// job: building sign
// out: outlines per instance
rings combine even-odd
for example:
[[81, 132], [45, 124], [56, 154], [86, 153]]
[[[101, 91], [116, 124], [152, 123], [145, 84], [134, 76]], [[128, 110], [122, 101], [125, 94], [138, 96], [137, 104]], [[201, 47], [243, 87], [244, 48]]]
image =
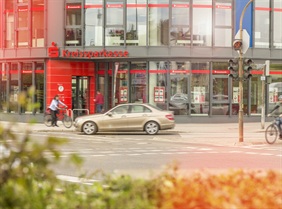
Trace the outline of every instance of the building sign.
[[58, 48], [56, 43], [54, 42], [52, 42], [52, 47], [51, 45], [48, 49], [48, 53], [49, 57], [54, 58], [60, 57], [59, 56], [59, 48]]
[[66, 57], [71, 58], [69, 57], [78, 58], [88, 58], [105, 57], [128, 57], [128, 51], [110, 51], [103, 49], [105, 50], [97, 51], [89, 51], [77, 50], [73, 51], [65, 50], [62, 51], [62, 57]]
[[57, 46], [58, 45], [54, 42], [52, 42], [52, 47], [51, 45], [48, 49], [48, 54], [50, 58], [56, 58], [61, 57], [70, 58], [87, 58], [92, 59], [90, 58], [105, 57], [111, 57], [115, 58], [120, 57], [128, 57], [129, 54], [128, 51], [116, 51], [106, 50], [104, 49], [100, 51], [92, 51], [80, 50], [78, 49], [74, 51], [64, 50], [62, 50], [62, 53], [60, 57], [59, 49]]

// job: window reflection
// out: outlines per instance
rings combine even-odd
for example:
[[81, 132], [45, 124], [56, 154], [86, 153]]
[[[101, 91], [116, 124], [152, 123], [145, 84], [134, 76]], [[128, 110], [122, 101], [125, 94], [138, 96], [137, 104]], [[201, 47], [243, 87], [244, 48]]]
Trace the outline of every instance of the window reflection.
[[157, 46], [168, 45], [169, 43], [169, 36], [168, 38], [169, 30], [169, 1], [167, 0], [149, 0], [148, 2], [149, 12], [148, 16], [149, 20], [149, 45], [152, 46]]
[[7, 70], [6, 68], [7, 64], [5, 63], [0, 63], [0, 112], [7, 111], [6, 105], [7, 101]]
[[145, 46], [146, 44], [146, 35], [147, 31], [146, 27], [147, 23], [146, 0], [128, 0], [127, 3], [127, 16], [126, 41], [126, 45], [134, 45]]
[[169, 110], [174, 111], [175, 116], [176, 115], [187, 115], [190, 113], [189, 111], [193, 112], [193, 107], [190, 111], [190, 102], [188, 91], [188, 75], [190, 71], [190, 63], [188, 62], [181, 62], [171, 61], [170, 78], [171, 87], [170, 92], [171, 98], [170, 96], [169, 103]]
[[65, 40], [66, 38], [66, 45], [69, 46], [80, 46], [81, 44], [81, 29], [66, 29]]
[[9, 106], [8, 112], [14, 112], [12, 113], [18, 112], [18, 105], [19, 87], [18, 83], [19, 79], [18, 68], [18, 64], [14, 63], [13, 62], [10, 66], [9, 75], [10, 73], [10, 94], [8, 108]]
[[33, 0], [32, 3], [32, 47], [44, 47], [45, 43], [44, 36], [44, 0]]
[[124, 45], [124, 32], [123, 28], [119, 28], [113, 27], [115, 28], [106, 28], [105, 34], [106, 38], [106, 46], [119, 46]]
[[101, 0], [86, 0], [85, 5], [85, 46], [102, 46], [103, 40], [103, 1]]
[[14, 12], [14, 2], [9, 0], [5, 0], [5, 19], [6, 33], [5, 42], [6, 40], [5, 46], [6, 48], [10, 48], [14, 47], [14, 36], [15, 32], [14, 23], [15, 19]]
[[212, 35], [211, 37], [212, 31], [212, 0], [204, 0], [206, 1], [200, 0], [193, 0], [193, 45], [198, 46], [211, 46], [212, 40]]
[[136, 103], [146, 103], [147, 94], [146, 93], [146, 75], [147, 63], [145, 62], [132, 62], [131, 65], [130, 73], [131, 77], [130, 85], [131, 87], [131, 102]]
[[276, 48], [282, 49], [282, 35], [281, 37], [282, 31], [282, 23], [281, 25], [282, 17], [282, 0], [277, 0], [273, 1], [274, 5], [274, 9], [273, 16], [274, 20], [273, 21], [274, 27], [273, 25], [274, 42], [273, 44], [275, 49]]
[[189, 27], [172, 27], [170, 31], [170, 44], [172, 45], [183, 46], [190, 45], [191, 43], [191, 36]]
[[67, 27], [65, 31], [65, 42], [66, 46], [81, 46], [82, 35], [81, 22], [81, 3], [67, 3], [66, 6], [67, 11], [66, 24]]
[[255, 4], [255, 35], [255, 47], [258, 48], [269, 48], [269, 43], [270, 17], [270, 4], [269, 0], [264, 0], [266, 1], [256, 1]]
[[191, 95], [190, 97], [191, 101], [191, 114], [208, 114], [209, 112], [209, 63], [192, 63], [191, 66]]
[[106, 10], [106, 25], [123, 25], [123, 1], [117, 0], [109, 0], [107, 1]]

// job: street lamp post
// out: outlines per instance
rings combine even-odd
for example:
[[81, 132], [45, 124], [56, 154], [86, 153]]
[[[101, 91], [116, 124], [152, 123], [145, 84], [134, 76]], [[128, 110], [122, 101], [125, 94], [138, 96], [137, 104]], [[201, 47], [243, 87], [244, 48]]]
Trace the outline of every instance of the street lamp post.
[[[239, 142], [243, 142], [243, 57], [242, 46], [239, 50], [239, 63], [238, 61], [239, 67], [239, 115], [238, 113], [239, 121]], [[243, 19], [245, 12], [247, 8], [253, 1], [254, 0], [250, 0], [246, 5], [243, 10], [240, 19], [240, 30], [239, 28], [240, 34], [240, 39], [242, 42], [243, 36], [243, 31], [242, 27]]]

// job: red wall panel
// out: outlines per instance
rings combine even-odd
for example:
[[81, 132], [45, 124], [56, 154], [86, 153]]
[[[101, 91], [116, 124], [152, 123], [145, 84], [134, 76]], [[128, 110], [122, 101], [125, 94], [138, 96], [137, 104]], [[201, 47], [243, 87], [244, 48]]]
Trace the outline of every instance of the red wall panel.
[[[67, 61], [51, 60], [47, 60], [46, 87], [46, 106], [50, 106], [49, 105], [56, 94], [60, 95], [60, 100], [66, 104], [69, 108], [73, 108], [71, 107], [72, 101], [72, 76], [88, 76], [90, 79], [90, 92], [89, 96], [90, 96], [89, 100], [90, 102], [89, 107], [90, 113], [94, 113], [95, 109], [94, 99], [95, 91], [95, 71], [94, 66], [95, 66], [93, 62], [83, 62]], [[61, 93], [59, 90], [59, 86], [63, 86], [63, 90]]]

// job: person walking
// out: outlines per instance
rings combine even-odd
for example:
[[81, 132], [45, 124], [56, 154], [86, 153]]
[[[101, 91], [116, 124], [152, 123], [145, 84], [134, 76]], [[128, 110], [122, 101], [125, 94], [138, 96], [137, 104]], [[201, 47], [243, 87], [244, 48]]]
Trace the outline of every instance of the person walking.
[[103, 109], [104, 101], [104, 97], [100, 91], [98, 89], [97, 91], [96, 97], [95, 99], [96, 107], [96, 111], [97, 113], [101, 113]]
[[59, 109], [62, 109], [59, 106], [60, 104], [67, 108], [67, 105], [66, 105], [62, 102], [59, 100], [59, 95], [55, 95], [55, 96], [52, 101], [49, 107], [51, 111], [51, 113], [52, 121], [51, 126], [55, 126], [60, 127], [57, 124], [57, 116]]

